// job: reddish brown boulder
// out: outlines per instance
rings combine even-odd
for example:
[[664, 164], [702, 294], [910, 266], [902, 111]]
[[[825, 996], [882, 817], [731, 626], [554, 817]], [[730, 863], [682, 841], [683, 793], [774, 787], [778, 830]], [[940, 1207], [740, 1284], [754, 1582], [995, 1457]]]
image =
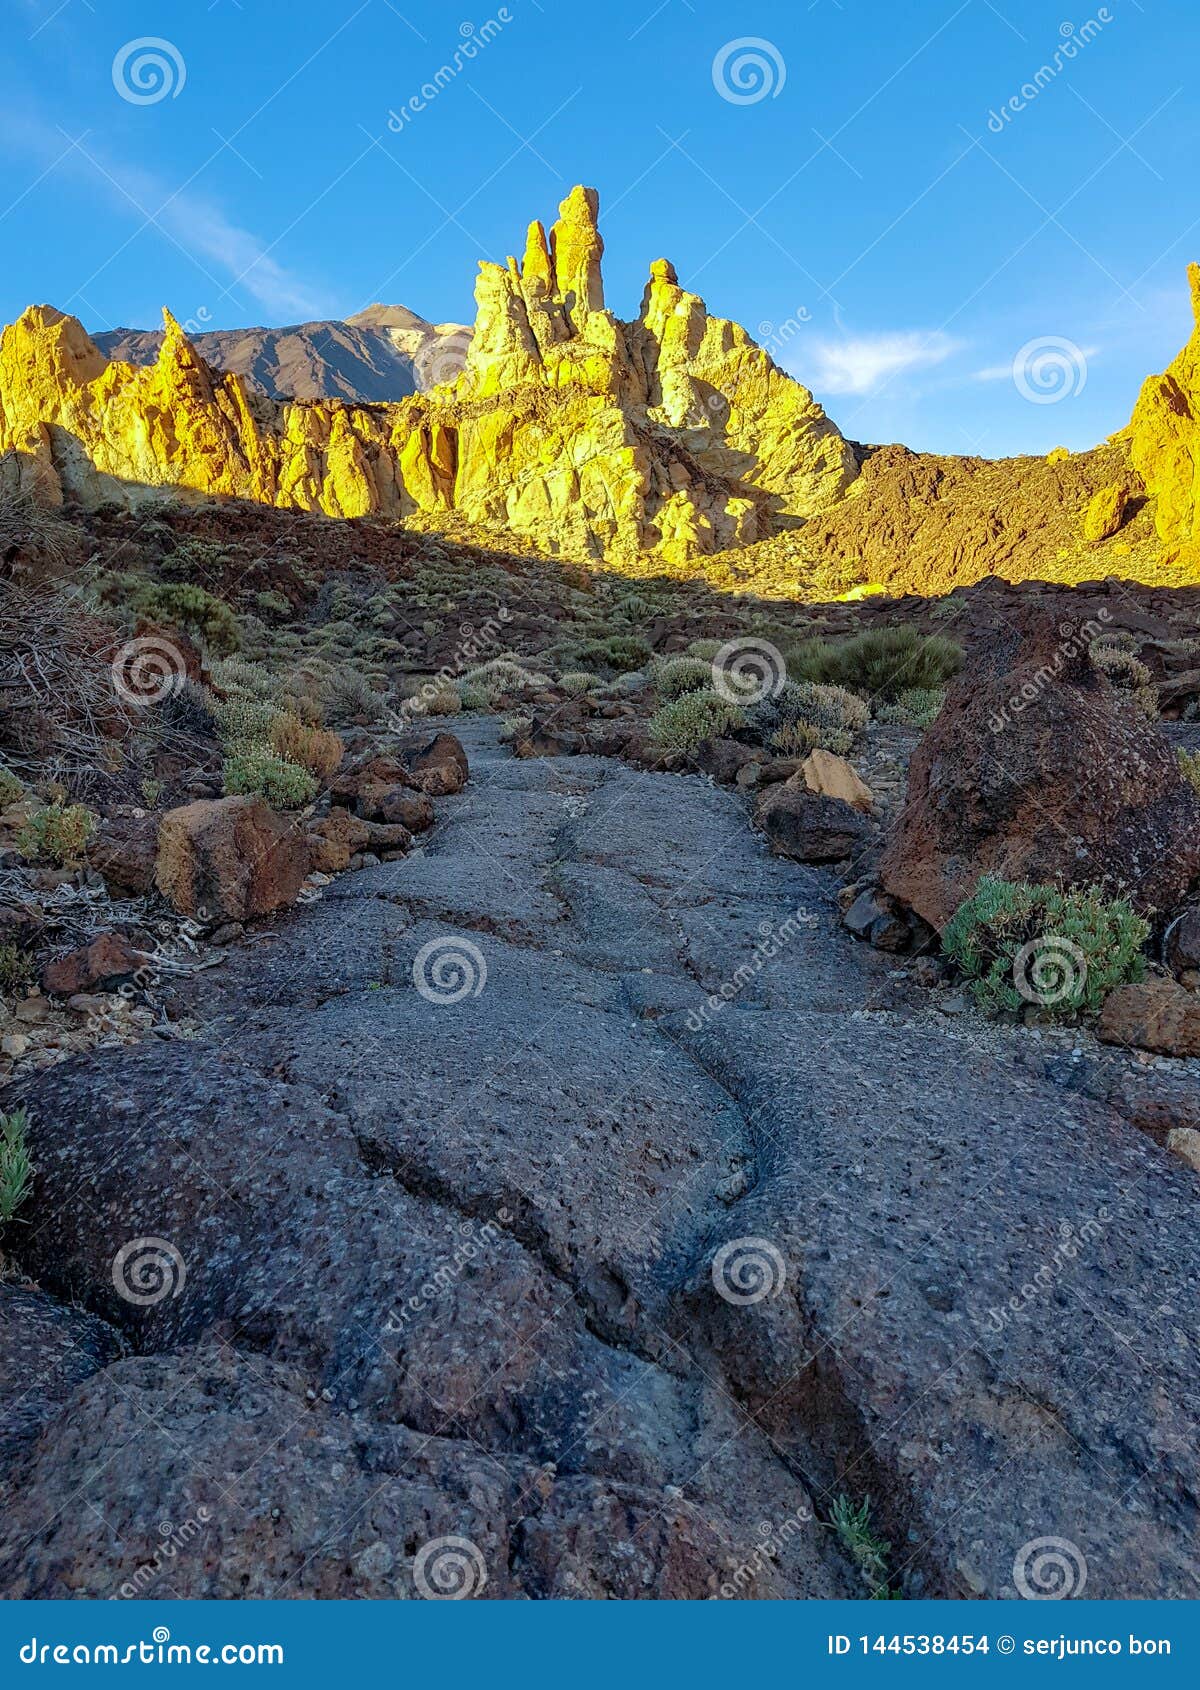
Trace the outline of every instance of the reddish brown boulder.
[[310, 826], [307, 836], [310, 868], [323, 873], [334, 874], [347, 870], [353, 855], [367, 847], [371, 831], [368, 823], [352, 815], [345, 808], [336, 807], [330, 810], [329, 816]]
[[366, 795], [368, 801], [376, 790], [389, 790], [397, 786], [419, 791], [417, 783], [403, 763], [397, 758], [382, 754], [370, 758], [367, 762], [337, 772], [330, 783], [330, 797], [335, 804], [349, 808], [355, 807], [361, 795]]
[[940, 929], [983, 876], [1069, 886], [1102, 885], [1110, 895], [1125, 895], [1142, 914], [1175, 907], [1200, 871], [1200, 799], [1181, 776], [1174, 750], [1163, 733], [1093, 667], [1086, 652], [1092, 631], [1028, 610], [1018, 626], [990, 643], [980, 642], [910, 764], [906, 806], [881, 861], [882, 886]]
[[1178, 1057], [1200, 1056], [1200, 1000], [1170, 979], [1152, 979], [1120, 987], [1105, 1000], [1097, 1027], [1097, 1035], [1102, 1042]]
[[154, 886], [159, 818], [150, 814], [139, 817], [113, 815], [104, 818], [87, 854], [89, 865], [101, 874], [110, 890], [119, 895], [141, 896]]
[[461, 743], [454, 735], [442, 732], [437, 734], [425, 743], [404, 751], [404, 763], [410, 777], [421, 790], [432, 797], [448, 795], [460, 791], [468, 779], [469, 771], [467, 756]]
[[766, 835], [773, 853], [798, 861], [820, 863], [839, 861], [852, 855], [870, 839], [871, 828], [860, 813], [842, 800], [813, 793], [806, 786], [786, 784], [769, 788], [759, 803], [755, 818]]
[[136, 949], [122, 934], [109, 930], [99, 935], [90, 943], [48, 963], [41, 973], [42, 990], [58, 995], [66, 996], [100, 990], [135, 973], [146, 960], [145, 954]]
[[310, 868], [306, 840], [295, 824], [274, 813], [259, 797], [242, 796], [198, 801], [168, 812], [161, 821], [156, 868], [156, 883], [160, 892], [183, 914], [205, 921], [239, 921], [284, 907], [294, 901]]
[[432, 827], [435, 819], [432, 801], [425, 793], [398, 786], [389, 789], [379, 802], [376, 813], [370, 819], [379, 823], [402, 826], [411, 833], [423, 832]]

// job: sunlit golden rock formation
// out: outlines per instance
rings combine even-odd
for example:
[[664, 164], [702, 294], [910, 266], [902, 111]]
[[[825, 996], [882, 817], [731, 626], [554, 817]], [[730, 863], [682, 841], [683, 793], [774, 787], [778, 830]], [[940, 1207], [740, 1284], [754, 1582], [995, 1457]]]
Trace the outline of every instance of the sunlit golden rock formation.
[[1188, 271], [1195, 325], [1190, 339], [1164, 374], [1150, 376], [1143, 385], [1130, 425], [1130, 454], [1148, 493], [1155, 501], [1155, 522], [1160, 537], [1171, 546], [1200, 541], [1200, 265], [1192, 263]]
[[399, 404], [356, 405], [331, 401], [272, 402], [205, 364], [169, 312], [158, 358], [145, 368], [105, 358], [76, 320], [45, 306], [31, 308], [0, 337], [0, 446], [7, 483], [35, 484], [52, 498], [133, 503], [166, 493], [240, 497], [337, 516], [453, 511], [471, 523], [508, 529], [552, 553], [613, 559], [653, 553], [672, 563], [768, 537], [783, 517], [804, 517], [837, 501], [858, 471], [855, 453], [807, 390], [782, 372], [737, 324], [709, 317], [702, 300], [680, 288], [668, 261], [654, 261], [638, 319], [625, 324], [605, 308], [596, 191], [578, 186], [564, 200], [548, 238], [540, 223], [530, 225], [523, 260], [481, 265], [476, 288], [477, 317], [465, 356], [436, 372], [448, 379]]

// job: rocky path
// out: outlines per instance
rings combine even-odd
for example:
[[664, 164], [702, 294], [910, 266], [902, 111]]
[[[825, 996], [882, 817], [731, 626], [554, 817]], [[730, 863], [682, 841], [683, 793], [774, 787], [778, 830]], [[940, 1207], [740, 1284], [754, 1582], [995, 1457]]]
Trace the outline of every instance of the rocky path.
[[484, 721], [463, 728], [473, 779], [416, 856], [344, 877], [191, 987], [201, 1037], [80, 1058], [28, 1086], [39, 1185], [14, 1253], [40, 1292], [0, 1284], [5, 1389], [0, 1587], [9, 1596], [407, 1596], [456, 1587], [494, 1596], [809, 1597], [867, 1593], [827, 1522], [836, 1497], [870, 1498], [905, 1594], [1006, 1596], [1061, 1575], [1098, 1597], [1197, 1594], [1196, 1178], [1112, 1109], [1040, 1074], [1017, 1049], [904, 1004], [878, 955], [853, 945], [835, 924], [833, 879], [767, 857], [737, 798], [699, 782], [588, 758], [513, 762]]

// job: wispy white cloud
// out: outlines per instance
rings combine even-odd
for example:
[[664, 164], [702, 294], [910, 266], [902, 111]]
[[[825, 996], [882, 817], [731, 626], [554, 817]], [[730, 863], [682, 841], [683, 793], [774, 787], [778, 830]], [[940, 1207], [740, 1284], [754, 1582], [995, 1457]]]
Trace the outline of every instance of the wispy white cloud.
[[112, 205], [134, 228], [145, 222], [196, 262], [214, 292], [225, 292], [233, 307], [248, 295], [266, 309], [274, 323], [330, 315], [331, 302], [277, 259], [265, 239], [234, 222], [216, 199], [189, 186], [178, 190], [151, 170], [118, 158], [100, 148], [93, 137], [85, 134], [73, 147], [67, 134], [37, 119], [9, 112], [0, 117], [0, 140], [32, 156], [53, 175], [65, 172], [98, 188]]
[[[1019, 362], [1011, 358], [1006, 362], [989, 366], [972, 372], [972, 379], [978, 382], [1010, 381], [1014, 379], [1015, 370], [1020, 368]], [[1094, 346], [1081, 346], [1077, 348], [1071, 347], [1072, 352], [1077, 354], [1080, 359], [1089, 365], [1098, 355], [1101, 348]], [[1064, 346], [1070, 347], [1070, 343], [1062, 342]]]
[[815, 362], [811, 369], [811, 384], [819, 390], [831, 394], [866, 395], [896, 376], [934, 367], [962, 349], [963, 343], [940, 331], [894, 331], [818, 341], [813, 350]]

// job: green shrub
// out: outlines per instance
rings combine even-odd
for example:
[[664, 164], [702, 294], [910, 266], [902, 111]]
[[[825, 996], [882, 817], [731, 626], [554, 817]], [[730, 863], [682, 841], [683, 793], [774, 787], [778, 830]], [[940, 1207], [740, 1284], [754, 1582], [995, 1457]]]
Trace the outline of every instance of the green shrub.
[[24, 1107], [11, 1112], [0, 1112], [0, 1226], [11, 1222], [20, 1206], [25, 1200], [32, 1186], [33, 1168], [27, 1147], [28, 1115]]
[[584, 641], [574, 647], [574, 660], [583, 667], [606, 667], [621, 672], [641, 669], [651, 658], [651, 647], [642, 637], [629, 634], [610, 636], [606, 638]]
[[224, 788], [226, 795], [259, 795], [274, 808], [284, 810], [301, 808], [312, 801], [318, 790], [317, 782], [307, 770], [278, 756], [268, 744], [243, 744], [229, 748], [224, 760]]
[[33, 959], [16, 945], [12, 943], [0, 944], [0, 994], [13, 996], [21, 994], [33, 980], [36, 970]]
[[17, 848], [27, 859], [47, 858], [61, 866], [72, 866], [81, 862], [95, 827], [95, 818], [85, 806], [79, 804], [67, 806], [53, 802], [34, 812], [17, 837]]
[[686, 649], [687, 655], [700, 660], [710, 665], [722, 649], [724, 642], [714, 638], [700, 638], [689, 643]]
[[559, 676], [559, 686], [571, 696], [583, 696], [601, 683], [598, 677], [586, 671], [569, 671]]
[[877, 721], [924, 730], [930, 727], [941, 711], [945, 696], [944, 690], [937, 688], [910, 688], [900, 693], [894, 704], [880, 703], [874, 711]]
[[942, 688], [960, 670], [963, 654], [960, 645], [939, 635], [923, 635], [906, 625], [863, 632], [852, 639], [833, 644], [818, 640], [805, 643], [789, 658], [789, 672], [802, 679], [843, 686], [873, 699], [894, 701], [903, 690]]
[[724, 736], [744, 724], [746, 714], [741, 707], [727, 702], [713, 691], [686, 693], [661, 707], [651, 718], [648, 725], [651, 741], [664, 749], [692, 753], [704, 740]]
[[1182, 748], [1178, 748], [1177, 755], [1181, 772], [1183, 776], [1200, 796], [1200, 753], [1190, 753]]
[[870, 719], [869, 708], [863, 699], [841, 687], [802, 681], [787, 681], [776, 694], [761, 701], [746, 712], [746, 725], [759, 741], [789, 755], [799, 755], [819, 747], [845, 756]]
[[675, 699], [687, 693], [711, 690], [713, 682], [712, 664], [695, 657], [677, 656], [655, 659], [650, 666], [650, 678], [660, 698], [664, 700]]
[[131, 607], [136, 614], [153, 622], [178, 625], [199, 636], [215, 654], [224, 655], [234, 652], [240, 644], [241, 636], [236, 616], [228, 605], [201, 587], [191, 583], [146, 586], [134, 596]]
[[1089, 654], [1093, 666], [1106, 676], [1112, 685], [1131, 694], [1139, 710], [1150, 719], [1157, 719], [1159, 715], [1157, 691], [1153, 684], [1150, 670], [1124, 643], [1133, 636], [1120, 631], [1091, 642]]
[[257, 592], [254, 596], [255, 607], [265, 615], [272, 618], [288, 618], [291, 613], [291, 604], [283, 594], [272, 590]]
[[20, 800], [24, 794], [24, 786], [18, 777], [5, 767], [0, 766], [0, 811], [6, 809]]
[[330, 716], [337, 718], [364, 718], [369, 722], [380, 721], [386, 708], [386, 698], [375, 690], [367, 676], [349, 665], [340, 665], [326, 677], [323, 688], [323, 700]]
[[1146, 968], [1141, 952], [1150, 929], [1125, 900], [1106, 900], [1097, 888], [1075, 891], [984, 877], [973, 894], [955, 912], [943, 933], [943, 949], [969, 979], [977, 1005], [985, 1011], [1016, 1010], [1031, 1002], [1059, 1016], [1098, 1009], [1107, 993], [1121, 983], [1141, 979]]
[[467, 711], [486, 711], [491, 707], [492, 697], [489, 688], [483, 683], [464, 680], [459, 683], [459, 696], [461, 708]]
[[275, 720], [280, 713], [275, 704], [241, 691], [231, 691], [225, 699], [213, 701], [212, 711], [221, 741], [226, 744], [269, 741]]

